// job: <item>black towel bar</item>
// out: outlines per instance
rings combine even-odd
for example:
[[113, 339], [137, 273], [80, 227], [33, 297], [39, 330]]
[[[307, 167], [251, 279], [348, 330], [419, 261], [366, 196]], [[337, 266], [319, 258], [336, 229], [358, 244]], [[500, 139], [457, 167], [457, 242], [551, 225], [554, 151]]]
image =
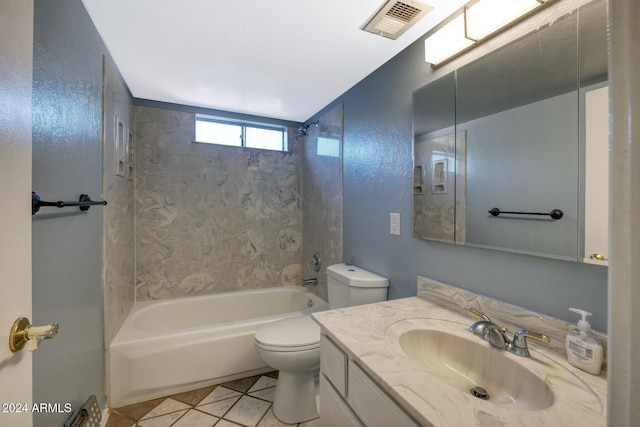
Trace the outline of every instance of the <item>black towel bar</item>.
[[488, 211], [492, 216], [498, 216], [501, 214], [506, 214], [529, 215], [533, 215], [550, 216], [552, 219], [557, 220], [561, 219], [563, 216], [563, 211], [559, 209], [553, 209], [550, 213], [528, 212], [505, 211], [501, 211], [499, 208], [495, 207]]
[[81, 194], [78, 202], [68, 202], [60, 201], [54, 202], [42, 201], [39, 195], [32, 191], [32, 215], [38, 212], [40, 208], [48, 206], [61, 208], [75, 206], [79, 207], [81, 211], [85, 211], [89, 209], [92, 205], [107, 205], [107, 201], [94, 201], [86, 194]]

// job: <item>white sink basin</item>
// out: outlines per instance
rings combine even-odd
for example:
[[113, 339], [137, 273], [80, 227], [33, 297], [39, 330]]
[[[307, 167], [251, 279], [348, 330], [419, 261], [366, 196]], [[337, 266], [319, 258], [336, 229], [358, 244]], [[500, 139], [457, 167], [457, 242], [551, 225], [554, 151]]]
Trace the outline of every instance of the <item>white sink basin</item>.
[[[510, 426], [581, 426], [606, 427], [606, 379], [604, 374], [598, 377], [587, 374], [568, 364], [565, 356], [554, 351], [554, 347], [529, 342], [531, 357], [522, 357], [494, 348], [470, 332], [468, 328], [476, 319], [452, 311], [420, 298], [407, 298], [320, 313], [316, 316], [324, 330], [348, 352], [350, 358], [385, 392], [415, 419], [418, 425], [438, 427], [462, 426], [467, 427]], [[537, 322], [524, 321], [509, 326], [515, 331], [518, 327], [532, 326], [541, 332], [546, 332], [543, 324], [536, 318]], [[483, 387], [489, 395], [489, 401], [478, 398], [469, 391], [474, 387]], [[558, 337], [558, 324], [554, 324], [548, 332]], [[458, 294], [452, 294], [449, 298], [460, 303]]]
[[514, 360], [517, 356], [495, 348], [470, 333], [468, 337], [461, 336], [435, 329], [412, 329], [399, 335], [399, 344], [406, 356], [438, 380], [451, 386], [463, 393], [470, 394], [495, 405], [508, 406], [516, 410], [543, 410], [554, 404], [554, 394], [547, 384], [534, 372]]

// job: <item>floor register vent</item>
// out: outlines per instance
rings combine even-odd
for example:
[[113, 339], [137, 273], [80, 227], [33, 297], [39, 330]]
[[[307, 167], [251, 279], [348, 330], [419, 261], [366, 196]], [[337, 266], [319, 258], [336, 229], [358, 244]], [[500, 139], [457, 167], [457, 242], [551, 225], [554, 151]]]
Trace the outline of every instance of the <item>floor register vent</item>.
[[365, 31], [388, 38], [395, 40], [434, 8], [422, 2], [408, 0], [404, 2], [400, 1], [390, 0], [385, 3], [378, 11], [362, 28]]

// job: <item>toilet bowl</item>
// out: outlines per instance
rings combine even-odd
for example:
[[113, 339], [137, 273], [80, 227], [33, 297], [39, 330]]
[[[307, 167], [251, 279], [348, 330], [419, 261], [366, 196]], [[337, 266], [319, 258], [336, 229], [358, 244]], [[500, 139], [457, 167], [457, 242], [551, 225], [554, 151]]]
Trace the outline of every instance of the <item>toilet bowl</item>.
[[[318, 417], [318, 410], [316, 402], [317, 388], [316, 378], [320, 367], [320, 328], [309, 315], [275, 321], [256, 330], [254, 342], [257, 353], [267, 365], [279, 371], [273, 406], [273, 413], [281, 421], [288, 424], [301, 423]], [[327, 267], [327, 283], [330, 309], [339, 308], [387, 300], [388, 279], [355, 266], [344, 264], [338, 264]]]
[[265, 363], [279, 372], [273, 406], [274, 415], [281, 421], [285, 423], [297, 423], [307, 421], [318, 417], [318, 410], [315, 397], [317, 393], [315, 377], [319, 370], [320, 362], [320, 327], [307, 315], [281, 320], [262, 327], [257, 330], [254, 341], [256, 350]]

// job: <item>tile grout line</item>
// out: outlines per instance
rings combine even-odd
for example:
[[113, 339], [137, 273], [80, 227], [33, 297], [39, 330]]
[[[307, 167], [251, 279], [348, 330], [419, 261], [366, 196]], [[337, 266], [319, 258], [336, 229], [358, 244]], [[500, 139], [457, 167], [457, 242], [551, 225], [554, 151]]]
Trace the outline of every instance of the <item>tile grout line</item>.
[[[242, 392], [241, 396], [240, 396], [232, 406], [227, 409], [223, 416], [219, 417], [219, 419], [214, 425], [214, 426], [218, 424], [219, 424], [220, 420], [225, 420], [224, 415], [225, 417], [242, 398], [243, 397], [247, 395], [246, 393], [258, 382], [261, 377], [260, 375], [247, 389], [246, 391]], [[234, 422], [236, 421], [226, 420], [227, 421], [232, 422], [236, 424], [241, 425], [241, 424]], [[253, 426], [249, 426], [247, 427], [251, 427]]]
[[[211, 390], [212, 393], [216, 388], [221, 387], [240, 393], [236, 400], [221, 416], [217, 416], [198, 409], [198, 405], [205, 400], [208, 395], [203, 396], [199, 401], [194, 404], [182, 402], [169, 396], [164, 400], [171, 399], [183, 403], [189, 406], [179, 418], [171, 424], [172, 426], [178, 423], [189, 411], [194, 410], [199, 413], [217, 418], [217, 420], [213, 425], [218, 425], [222, 420], [236, 424], [245, 427], [255, 427], [239, 423], [226, 418], [225, 417], [245, 395], [265, 402], [270, 404], [268, 408], [258, 422], [261, 421], [264, 416], [272, 406], [272, 402], [252, 396], [248, 394], [249, 390], [260, 380], [261, 376], [248, 387], [246, 391], [243, 392], [226, 387], [222, 384], [218, 385]], [[220, 402], [226, 400], [232, 399], [233, 397], [219, 400], [210, 403]], [[147, 418], [152, 419], [165, 415], [169, 415], [167, 414], [162, 414], [155, 417]], [[255, 391], [264, 390], [272, 387], [266, 387]]]
[[[138, 427], [140, 422], [146, 422], [181, 411], [185, 412], [170, 424], [172, 427], [178, 423], [192, 411], [194, 411], [203, 416], [217, 418], [213, 426], [217, 426], [222, 422], [232, 423], [244, 427], [255, 427], [265, 420], [273, 409], [273, 401], [266, 398], [249, 394], [263, 392], [270, 389], [275, 389], [275, 384], [262, 378], [268, 378], [271, 380], [278, 380], [272, 376], [263, 374], [257, 376], [251, 384], [232, 384], [237, 381], [248, 380], [252, 377], [215, 385], [205, 394], [195, 402], [189, 397], [189, 393], [206, 389], [207, 387], [152, 400], [138, 404], [130, 405], [130, 409], [122, 412], [118, 411], [119, 408], [115, 408], [111, 411], [131, 423], [130, 427]], [[246, 397], [268, 404], [265, 411], [255, 423], [250, 425], [237, 421], [225, 418], [241, 400]], [[212, 393], [220, 387], [238, 393], [238, 395], [212, 401], [206, 404], [216, 403], [235, 398], [235, 402], [220, 416], [204, 411], [198, 406]], [[187, 407], [169, 412], [156, 415], [148, 418], [143, 418], [170, 399]], [[137, 415], [137, 419], [132, 419], [131, 409], [135, 409], [135, 405], [143, 405], [157, 400], [161, 400], [159, 403], [142, 415]], [[269, 384], [257, 389], [252, 388], [262, 380]], [[293, 427], [300, 427], [301, 423], [291, 424], [286, 424], [278, 420], [281, 424]], [[191, 396], [198, 398], [197, 394]]]

